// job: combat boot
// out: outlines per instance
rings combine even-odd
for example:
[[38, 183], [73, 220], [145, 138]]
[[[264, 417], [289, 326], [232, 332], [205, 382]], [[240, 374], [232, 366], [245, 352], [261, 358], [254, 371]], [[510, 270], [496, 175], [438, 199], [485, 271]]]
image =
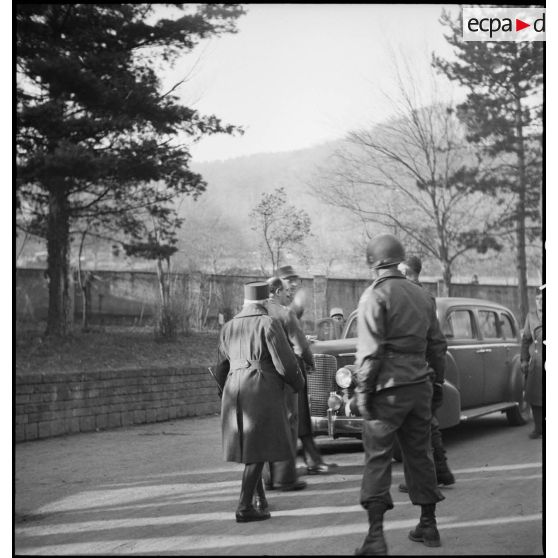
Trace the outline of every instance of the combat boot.
[[437, 527], [435, 515], [435, 510], [436, 504], [421, 505], [421, 514], [420, 521], [416, 528], [409, 533], [409, 538], [413, 541], [422, 543], [429, 547], [437, 547], [441, 546], [440, 536]]
[[376, 502], [377, 503], [370, 504], [367, 510], [369, 523], [369, 531], [361, 547], [355, 550], [355, 555], [370, 555], [374, 556], [383, 555], [387, 555], [387, 547], [383, 532], [383, 518], [386, 508], [385, 504]]
[[433, 447], [433, 452], [434, 461], [435, 465], [436, 475], [438, 485], [442, 485], [446, 486], [451, 485], [455, 483], [455, 478], [448, 466], [444, 448]]

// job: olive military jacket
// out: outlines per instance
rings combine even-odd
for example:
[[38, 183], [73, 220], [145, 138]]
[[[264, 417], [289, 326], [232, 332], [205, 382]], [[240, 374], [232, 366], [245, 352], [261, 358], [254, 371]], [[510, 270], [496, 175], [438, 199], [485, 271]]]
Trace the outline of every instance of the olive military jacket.
[[284, 394], [284, 390], [300, 391], [304, 386], [304, 380], [280, 322], [271, 318], [263, 306], [252, 304], [245, 306], [240, 313], [224, 325], [221, 331], [217, 365], [215, 376], [223, 389], [221, 411], [224, 460], [245, 463], [289, 460], [292, 455], [292, 445], [288, 415]]
[[542, 407], [543, 403], [542, 385], [543, 381], [543, 325], [538, 315], [532, 313], [527, 316], [521, 340], [521, 361], [529, 363], [525, 386], [525, 399], [529, 404]]
[[435, 299], [424, 288], [409, 280], [397, 270], [392, 270], [378, 278], [362, 295], [358, 308], [358, 333], [356, 363], [358, 367], [358, 383], [357, 392], [362, 393], [371, 393], [387, 388], [421, 382], [431, 378], [437, 382], [443, 382], [445, 373], [445, 356], [447, 349], [447, 342], [440, 329], [436, 313]]

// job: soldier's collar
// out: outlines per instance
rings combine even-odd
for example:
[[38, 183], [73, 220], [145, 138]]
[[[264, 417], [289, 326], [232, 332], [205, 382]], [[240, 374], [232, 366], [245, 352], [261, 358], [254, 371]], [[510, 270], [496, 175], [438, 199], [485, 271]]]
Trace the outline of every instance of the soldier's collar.
[[252, 304], [252, 303], [244, 306], [240, 312], [234, 318], [239, 318], [251, 316], [264, 315], [268, 315], [267, 309], [263, 306], [259, 304]]
[[373, 287], [387, 279], [393, 279], [391, 278], [399, 279], [403, 279], [407, 280], [405, 276], [397, 269], [396, 269], [389, 271], [382, 275], [373, 281], [372, 285]]

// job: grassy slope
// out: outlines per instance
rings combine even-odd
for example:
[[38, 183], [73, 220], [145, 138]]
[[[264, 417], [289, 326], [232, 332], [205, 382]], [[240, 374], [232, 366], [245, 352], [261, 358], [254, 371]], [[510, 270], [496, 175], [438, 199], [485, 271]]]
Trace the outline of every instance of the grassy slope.
[[107, 326], [87, 333], [77, 332], [65, 340], [45, 339], [36, 331], [19, 331], [16, 336], [16, 374], [35, 373], [82, 372], [123, 369], [204, 366], [215, 365], [217, 354], [218, 334], [214, 332], [208, 333], [193, 333], [188, 336], [180, 336], [175, 342], [161, 342], [156, 340], [152, 328], [139, 328]]

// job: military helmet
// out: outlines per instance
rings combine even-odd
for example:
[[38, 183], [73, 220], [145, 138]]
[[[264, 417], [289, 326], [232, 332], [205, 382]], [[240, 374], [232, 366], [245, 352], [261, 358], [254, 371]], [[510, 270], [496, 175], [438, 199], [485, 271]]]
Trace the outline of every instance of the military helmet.
[[370, 267], [374, 269], [378, 269], [396, 265], [405, 260], [405, 252], [402, 244], [395, 236], [386, 233], [378, 235], [369, 241], [366, 250], [367, 262]]

